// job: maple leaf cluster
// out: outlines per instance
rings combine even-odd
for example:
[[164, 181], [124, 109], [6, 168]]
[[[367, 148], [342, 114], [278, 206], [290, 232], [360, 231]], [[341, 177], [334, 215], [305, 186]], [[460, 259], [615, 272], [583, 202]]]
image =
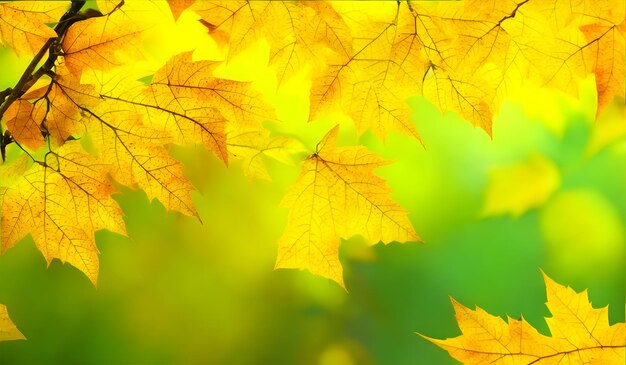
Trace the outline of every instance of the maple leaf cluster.
[[[542, 0], [441, 2], [201, 1], [169, 1], [171, 13], [157, 12], [160, 16], [177, 18], [185, 11], [194, 12], [216, 42], [229, 50], [224, 61], [195, 60], [191, 51], [176, 54], [152, 75], [148, 85], [129, 75], [124, 67], [146, 57], [144, 37], [162, 18], [141, 16], [144, 7], [159, 6], [159, 2], [123, 0], [99, 0], [97, 9], [83, 9], [84, 1], [63, 2], [37, 1], [0, 3], [0, 43], [33, 59], [15, 86], [0, 93], [0, 145], [3, 163], [0, 168], [1, 247], [4, 252], [30, 234], [48, 262], [56, 258], [77, 267], [95, 284], [98, 276], [98, 251], [93, 234], [100, 229], [126, 234], [121, 210], [112, 196], [118, 184], [141, 189], [171, 210], [198, 217], [190, 196], [193, 186], [183, 175], [182, 164], [169, 154], [167, 146], [201, 144], [227, 165], [231, 159], [243, 159], [245, 173], [253, 177], [270, 178], [260, 156], [288, 151], [291, 142], [287, 136], [272, 136], [262, 123], [275, 117], [272, 109], [249, 83], [217, 77], [215, 69], [261, 39], [269, 45], [269, 64], [275, 72], [278, 88], [303, 70], [311, 76], [310, 121], [340, 109], [352, 119], [360, 135], [366, 130], [383, 139], [391, 130], [419, 138], [406, 99], [421, 94], [444, 111], [454, 111], [490, 134], [492, 119], [509, 91], [532, 81], [576, 94], [578, 79], [594, 73], [597, 83], [599, 111], [624, 90], [624, 6], [615, 0], [564, 2]], [[286, 231], [280, 239], [276, 268], [304, 268], [344, 285], [338, 250], [340, 240], [359, 234], [371, 242], [420, 241], [405, 212], [389, 195], [391, 189], [373, 171], [386, 163], [362, 146], [336, 147], [337, 126], [322, 139], [314, 152], [303, 161], [301, 173], [282, 203], [290, 209]], [[23, 150], [22, 156], [4, 162], [8, 146]]]

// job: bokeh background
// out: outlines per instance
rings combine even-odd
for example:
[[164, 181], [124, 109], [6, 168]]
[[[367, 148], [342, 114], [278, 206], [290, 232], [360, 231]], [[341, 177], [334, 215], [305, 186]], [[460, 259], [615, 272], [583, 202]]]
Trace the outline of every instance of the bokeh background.
[[[549, 334], [544, 317], [549, 316], [541, 270], [560, 283], [580, 291], [587, 288], [594, 307], [609, 306], [610, 323], [624, 321], [626, 189], [626, 131], [623, 99], [615, 101], [602, 115], [596, 117], [594, 79], [581, 80], [578, 98], [531, 86], [512, 95], [495, 118], [492, 137], [451, 113], [443, 114], [419, 95], [409, 100], [422, 142], [392, 132], [384, 142], [367, 133], [359, 138], [349, 120], [339, 113], [309, 124], [306, 120], [308, 82], [305, 76], [295, 78], [278, 94], [274, 94], [270, 69], [266, 68], [267, 46], [262, 42], [220, 71], [225, 75], [254, 81], [284, 121], [265, 124], [276, 135], [289, 135], [303, 145], [292, 162], [265, 159], [272, 181], [248, 180], [236, 161], [228, 168], [200, 147], [171, 147], [171, 153], [185, 163], [186, 174], [198, 190], [193, 196], [202, 221], [165, 210], [158, 201], [149, 201], [144, 193], [121, 187], [115, 198], [124, 210], [128, 238], [105, 231], [96, 233], [101, 265], [97, 289], [75, 268], [53, 260], [49, 267], [29, 237], [0, 257], [0, 299], [27, 340], [0, 342], [0, 364], [301, 364], [305, 365], [408, 364], [457, 364], [446, 353], [415, 333], [441, 339], [460, 335], [450, 301], [450, 296], [469, 307], [478, 306], [497, 316], [523, 317], [544, 334]], [[348, 293], [332, 282], [301, 270], [273, 270], [279, 238], [286, 224], [287, 210], [280, 207], [281, 198], [300, 172], [298, 160], [313, 152], [319, 139], [335, 124], [341, 123], [340, 143], [346, 145], [361, 143], [393, 163], [376, 171], [389, 182], [393, 198], [410, 213], [411, 222], [425, 242], [369, 246], [360, 236], [342, 242], [340, 252]], [[0, 48], [0, 89], [13, 85], [28, 61]], [[193, 15], [184, 15], [176, 26], [193, 28]]]

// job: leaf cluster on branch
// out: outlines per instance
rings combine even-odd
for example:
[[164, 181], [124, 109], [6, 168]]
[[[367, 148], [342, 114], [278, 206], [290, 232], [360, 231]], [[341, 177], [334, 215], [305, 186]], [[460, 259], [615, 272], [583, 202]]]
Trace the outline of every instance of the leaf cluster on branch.
[[[304, 72], [310, 76], [310, 121], [340, 109], [352, 119], [359, 134], [369, 131], [382, 139], [393, 130], [419, 139], [406, 99], [421, 94], [444, 111], [453, 111], [490, 134], [493, 117], [508, 93], [530, 81], [576, 94], [578, 79], [595, 74], [599, 113], [616, 96], [624, 95], [624, 5], [616, 0], [549, 1], [545, 0], [436, 2], [206, 1], [169, 1], [169, 9], [160, 1], [98, 0], [98, 9], [83, 9], [85, 1], [0, 2], [0, 42], [32, 60], [15, 86], [0, 92], [0, 147], [3, 163], [0, 168], [1, 245], [4, 252], [30, 234], [48, 262], [55, 258], [79, 268], [96, 284], [98, 272], [98, 253], [93, 232], [103, 229], [126, 234], [122, 213], [114, 198], [115, 183], [144, 190], [150, 198], [156, 198], [168, 209], [199, 217], [189, 195], [194, 186], [183, 176], [181, 163], [168, 154], [169, 145], [201, 144], [227, 165], [232, 158], [244, 160], [244, 172], [252, 177], [269, 178], [261, 157], [290, 152], [290, 136], [271, 135], [262, 122], [276, 119], [273, 109], [249, 83], [216, 77], [216, 69], [261, 39], [269, 44], [269, 59], [279, 89], [295, 75]], [[336, 147], [334, 127], [302, 163], [302, 173], [286, 195], [284, 205], [290, 209], [286, 230], [280, 240], [276, 267], [307, 269], [344, 285], [338, 254], [339, 241], [360, 233], [371, 242], [420, 241], [405, 212], [390, 196], [385, 182], [373, 172], [386, 163], [362, 146]], [[153, 74], [147, 85], [127, 72], [129, 65], [150, 56], [142, 44], [158, 24], [180, 16], [184, 11], [194, 12], [218, 45], [228, 48], [225, 60], [196, 60], [191, 51], [176, 54]], [[18, 148], [22, 155], [5, 161], [7, 148]]]

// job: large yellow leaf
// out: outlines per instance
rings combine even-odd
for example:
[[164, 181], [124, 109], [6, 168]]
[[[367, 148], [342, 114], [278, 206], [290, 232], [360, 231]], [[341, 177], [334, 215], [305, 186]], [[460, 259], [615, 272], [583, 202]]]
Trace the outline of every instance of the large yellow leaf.
[[544, 275], [547, 292], [547, 306], [553, 316], [546, 319], [552, 336], [542, 335], [523, 319], [519, 320], [508, 318], [508, 323], [499, 317], [491, 315], [479, 308], [472, 310], [452, 300], [459, 326], [463, 334], [459, 337], [443, 340], [425, 338], [448, 351], [452, 357], [468, 365], [531, 364], [542, 365], [555, 364], [577, 364], [622, 365], [626, 360], [626, 323], [609, 324], [607, 307], [594, 309], [588, 300], [586, 291], [577, 294], [572, 288], [562, 286]]
[[351, 147], [343, 148], [335, 146], [338, 130], [338, 126], [330, 131], [318, 145], [317, 151], [305, 160], [302, 172], [283, 200], [283, 205], [290, 209], [287, 227], [280, 240], [276, 268], [293, 268], [308, 269], [313, 273], [332, 279], [344, 287], [342, 269], [338, 255], [340, 238], [346, 239], [359, 234], [371, 243], [397, 241], [402, 242], [419, 240], [404, 210], [389, 197], [390, 190], [386, 185], [384, 180], [374, 174], [373, 170], [386, 164], [380, 158], [363, 147]]
[[26, 339], [23, 334], [19, 331], [15, 325], [11, 320], [8, 313], [7, 309], [5, 305], [0, 304], [0, 341], [17, 340]]
[[98, 252], [94, 238], [94, 232], [103, 229], [125, 234], [125, 229], [121, 210], [111, 196], [114, 191], [108, 176], [110, 168], [107, 164], [83, 152], [78, 142], [74, 141], [66, 143], [55, 152], [48, 152], [44, 161], [35, 163], [20, 177], [5, 187], [1, 202], [2, 248], [3, 252], [15, 245], [27, 234], [31, 234], [37, 246], [48, 262], [55, 258], [73, 265], [86, 274], [95, 285], [97, 281], [98, 271]]
[[151, 18], [152, 14], [141, 14], [150, 10], [152, 5], [150, 1], [128, 1], [118, 0], [106, 2], [101, 7], [105, 14], [74, 23], [67, 31], [62, 42], [63, 54], [67, 68], [73, 73], [78, 75], [85, 69], [107, 70], [117, 66], [128, 64], [132, 60], [143, 58], [144, 54], [141, 43], [143, 32], [155, 23]]
[[[145, 122], [148, 116], [145, 108], [151, 105], [136, 105], [123, 98], [131, 94], [136, 99], [145, 89], [141, 83], [135, 81], [110, 78], [107, 83], [102, 85], [74, 84], [70, 77], [55, 79], [53, 83], [63, 97], [62, 107], [72, 111], [76, 118], [76, 125], [81, 126], [81, 132], [89, 135], [94, 149], [105, 163], [109, 165], [109, 171], [115, 180], [125, 185], [144, 189], [150, 198], [157, 198], [169, 209], [177, 210], [188, 215], [198, 216], [188, 193], [195, 189], [183, 174], [181, 164], [170, 156], [165, 146], [173, 141], [172, 135], [162, 128], [168, 120], [162, 120], [161, 130]], [[109, 85], [115, 84], [116, 88]]]
[[14, 1], [0, 3], [0, 44], [9, 46], [19, 55], [33, 54], [37, 53], [47, 40], [57, 36], [54, 30], [46, 24], [57, 22], [61, 16], [68, 8], [70, 2], [54, 1]]

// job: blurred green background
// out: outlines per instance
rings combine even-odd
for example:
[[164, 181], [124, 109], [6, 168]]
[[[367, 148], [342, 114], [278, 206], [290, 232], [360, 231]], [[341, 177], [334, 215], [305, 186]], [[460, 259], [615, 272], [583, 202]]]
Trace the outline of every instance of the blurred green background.
[[[410, 101], [423, 143], [392, 133], [384, 143], [367, 133], [358, 141], [394, 163], [377, 171], [391, 185], [393, 198], [410, 213], [410, 219], [425, 242], [367, 246], [359, 236], [343, 242], [340, 251], [348, 294], [334, 283], [300, 270], [273, 270], [278, 240], [286, 223], [287, 211], [279, 207], [280, 199], [299, 173], [299, 166], [266, 159], [273, 181], [249, 181], [235, 161], [229, 169], [203, 149], [172, 147], [172, 154], [185, 163], [186, 173], [198, 190], [193, 197], [203, 222], [165, 210], [159, 202], [149, 202], [144, 193], [125, 189], [115, 196], [125, 212], [129, 238], [102, 231], [96, 237], [101, 259], [98, 288], [75, 268], [53, 261], [49, 268], [29, 237], [0, 257], [0, 299], [27, 340], [0, 342], [0, 364], [297, 364], [326, 365], [373, 364], [456, 364], [447, 354], [415, 333], [443, 339], [459, 335], [449, 296], [472, 308], [477, 305], [495, 315], [525, 318], [541, 332], [548, 335], [542, 269], [556, 281], [580, 291], [587, 288], [594, 307], [609, 305], [610, 322], [624, 321], [626, 188], [626, 150], [623, 100], [617, 100], [596, 122], [594, 82], [590, 79], [583, 81], [579, 100], [547, 90], [527, 90], [503, 105], [494, 122], [493, 139], [453, 114], [442, 114], [426, 100], [416, 97]], [[334, 124], [329, 120], [309, 124], [303, 119], [290, 125], [267, 124], [275, 133], [293, 135], [309, 148]], [[12, 85], [25, 65], [4, 48], [0, 52], [0, 90]], [[353, 127], [343, 121], [340, 140], [346, 144], [357, 143]]]

